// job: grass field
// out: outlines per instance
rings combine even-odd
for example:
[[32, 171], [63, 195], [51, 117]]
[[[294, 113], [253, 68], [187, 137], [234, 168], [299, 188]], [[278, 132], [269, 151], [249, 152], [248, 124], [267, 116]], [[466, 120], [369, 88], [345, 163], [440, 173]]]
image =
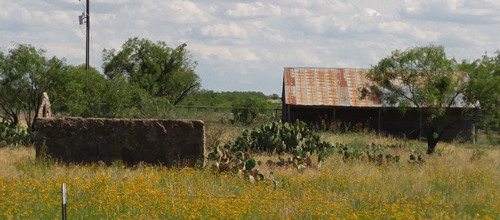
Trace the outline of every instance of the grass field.
[[[408, 162], [409, 155], [416, 152], [425, 152], [425, 143], [378, 136], [372, 133], [356, 133], [336, 134], [323, 132], [321, 136], [324, 141], [362, 147], [367, 144], [398, 145], [390, 149], [391, 153], [401, 157], [400, 162], [379, 164], [361, 160], [344, 161], [341, 155], [335, 154], [327, 158], [321, 169], [311, 167], [301, 170], [291, 167], [270, 167], [264, 164], [269, 159], [276, 159], [277, 155], [254, 155], [264, 163], [256, 168], [267, 177], [264, 181], [252, 183], [246, 179], [229, 173], [215, 173], [208, 168], [170, 168], [144, 165], [125, 167], [119, 161], [112, 166], [59, 164], [46, 159], [36, 159], [33, 147], [0, 147], [0, 219], [53, 219], [61, 217], [61, 183], [66, 183], [68, 194], [67, 212], [70, 219], [146, 218], [193, 219], [242, 219], [314, 219], [318, 218], [367, 219], [455, 219], [500, 219], [500, 147], [486, 144], [474, 145], [462, 143], [439, 143], [437, 154], [430, 156], [423, 155], [425, 162], [418, 164]], [[234, 139], [243, 128], [221, 125], [207, 127], [207, 142], [224, 142]], [[272, 171], [274, 178], [269, 177]]]

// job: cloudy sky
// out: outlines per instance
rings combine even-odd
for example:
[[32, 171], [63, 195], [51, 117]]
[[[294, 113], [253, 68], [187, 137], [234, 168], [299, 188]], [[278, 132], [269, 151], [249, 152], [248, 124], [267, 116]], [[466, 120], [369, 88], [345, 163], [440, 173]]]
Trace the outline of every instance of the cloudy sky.
[[[270, 0], [260, 1], [226, 0], [90, 0], [91, 31], [90, 64], [101, 71], [103, 49], [119, 49], [128, 38], [135, 37], [145, 38], [155, 41], [165, 41], [171, 48], [185, 42], [198, 64], [196, 70], [202, 81], [203, 88], [218, 91], [260, 91], [266, 94], [281, 94], [283, 67], [329, 67], [368, 68], [397, 49], [433, 44], [444, 45], [448, 55], [459, 60], [465, 59], [472, 60], [479, 58], [486, 52], [491, 55], [495, 51], [500, 49], [500, 0], [304, 0]], [[85, 25], [79, 26], [78, 17], [85, 9], [85, 0], [1, 0], [0, 5], [0, 49], [5, 52], [16, 44], [31, 44], [40, 49], [45, 49], [48, 56], [64, 57], [69, 64], [77, 65], [85, 62]]]

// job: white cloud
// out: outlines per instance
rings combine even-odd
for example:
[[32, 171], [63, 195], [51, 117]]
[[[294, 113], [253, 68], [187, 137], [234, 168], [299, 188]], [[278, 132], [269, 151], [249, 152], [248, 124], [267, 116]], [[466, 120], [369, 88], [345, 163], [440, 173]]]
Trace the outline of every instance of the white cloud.
[[229, 24], [218, 24], [208, 25], [202, 28], [202, 34], [207, 36], [216, 37], [231, 37], [244, 38], [248, 35], [247, 31], [234, 22], [230, 22]]
[[271, 39], [278, 42], [282, 43], [286, 41], [286, 39], [280, 34], [274, 34], [276, 35], [272, 35]]
[[[91, 4], [96, 3], [108, 3], [112, 2], [114, 3], [123, 4], [131, 2], [130, 0], [112, 0], [114, 1], [106, 0], [92, 0]], [[74, 0], [66, 0], [66, 2], [74, 2]], [[86, 1], [84, 0], [78, 0], [81, 1]]]
[[392, 21], [390, 22], [384, 22], [380, 24], [379, 25], [380, 30], [384, 32], [397, 34], [407, 36], [412, 36], [419, 41], [430, 42], [437, 40], [440, 34], [436, 32], [430, 31], [425, 31], [411, 24], [403, 22], [397, 21]]
[[197, 43], [191, 45], [190, 48], [191, 48], [202, 56], [201, 58], [207, 61], [212, 62], [219, 60], [222, 61], [236, 61], [234, 62], [243, 61], [258, 61], [259, 57], [253, 52], [248, 48], [236, 46], [211, 45], [210, 45]]
[[403, 9], [400, 14], [405, 18], [415, 19], [427, 21], [458, 23], [467, 23], [486, 24], [495, 23], [500, 21], [500, 14], [497, 13], [500, 8], [500, 5], [487, 2], [488, 1], [459, 1], [455, 0], [437, 1], [406, 1]]
[[[306, 18], [307, 26], [313, 27], [316, 32], [320, 33], [325, 31], [328, 27], [329, 26], [335, 22], [329, 17], [323, 15], [321, 16]], [[345, 30], [345, 27], [342, 27], [340, 28]]]
[[168, 19], [174, 19], [178, 22], [182, 23], [205, 22], [209, 19], [206, 16], [205, 11], [199, 8], [197, 4], [189, 1], [183, 0], [177, 0], [172, 3], [170, 2], [162, 2], [171, 10], [172, 14], [163, 12], [162, 16], [164, 16]]
[[281, 7], [270, 4], [265, 4], [261, 2], [256, 2], [254, 3], [237, 3], [235, 8], [227, 9], [226, 13], [229, 17], [236, 18], [254, 17], [263, 16], [277, 16], [281, 15]]
[[[282, 67], [290, 66], [370, 67], [395, 49], [403, 49], [416, 45], [425, 45], [431, 42], [444, 45], [445, 49], [460, 59], [477, 59], [485, 52], [500, 49], [500, 43], [497, 38], [500, 34], [500, 0], [424, 0], [420, 1], [408, 0], [354, 1], [342, 0], [328, 0], [250, 1], [236, 0], [228, 1], [174, 0], [170, 1], [152, 0], [135, 1], [129, 0], [92, 0], [91, 5], [91, 65], [101, 67], [101, 49], [119, 48], [128, 38], [137, 36], [155, 41], [165, 41], [171, 48], [185, 42], [199, 64], [196, 70], [200, 76], [204, 88], [218, 90], [253, 90], [279, 94], [281, 90]], [[84, 8], [83, 2], [72, 0], [31, 1], [1, 0], [0, 5], [0, 49], [4, 51], [12, 46], [12, 42], [33, 44], [37, 48], [46, 49], [49, 56], [66, 57], [69, 64], [80, 64], [84, 62], [85, 28], [79, 25], [77, 18]]]
[[364, 10], [367, 15], [368, 13], [368, 16], [372, 17], [376, 17], [381, 16], [381, 13], [374, 9], [369, 8], [365, 8]]
[[297, 17], [307, 17], [312, 15], [312, 14], [308, 9], [302, 8], [292, 8], [287, 11], [286, 10], [285, 15]]

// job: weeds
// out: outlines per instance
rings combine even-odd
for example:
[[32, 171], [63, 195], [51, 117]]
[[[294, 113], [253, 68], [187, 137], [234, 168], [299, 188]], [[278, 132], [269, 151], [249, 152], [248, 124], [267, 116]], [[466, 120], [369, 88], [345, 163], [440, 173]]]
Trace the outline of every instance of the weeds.
[[[270, 153], [257, 154], [234, 153], [219, 161], [233, 161], [237, 169], [237, 175], [227, 172], [214, 172], [208, 168], [171, 168], [142, 164], [132, 167], [127, 167], [117, 160], [112, 166], [61, 164], [46, 158], [35, 159], [35, 150], [31, 147], [0, 147], [0, 218], [11, 219], [52, 219], [60, 217], [60, 186], [63, 181], [68, 185], [68, 216], [75, 218], [100, 219], [104, 218], [135, 219], [201, 219], [206, 218], [275, 219], [287, 218], [294, 219], [420, 219], [424, 218], [433, 219], [447, 218], [468, 219], [473, 218], [496, 219], [500, 218], [500, 202], [498, 189], [500, 189], [499, 149], [493, 147], [472, 149], [458, 143], [442, 146], [445, 152], [440, 156], [425, 156], [425, 143], [377, 136], [372, 133], [363, 134], [355, 133], [321, 133], [321, 140], [329, 142], [334, 146], [308, 159], [288, 154], [279, 155]], [[224, 143], [237, 137], [241, 128], [223, 127], [211, 131], [215, 140]], [[396, 162], [396, 155], [411, 161], [419, 161], [419, 155], [425, 162], [418, 163]], [[313, 157], [323, 156], [321, 169], [315, 169]], [[359, 156], [347, 160], [346, 152]], [[260, 175], [254, 175], [256, 170], [266, 178], [260, 179]], [[259, 163], [259, 161], [271, 161], [272, 163]]]

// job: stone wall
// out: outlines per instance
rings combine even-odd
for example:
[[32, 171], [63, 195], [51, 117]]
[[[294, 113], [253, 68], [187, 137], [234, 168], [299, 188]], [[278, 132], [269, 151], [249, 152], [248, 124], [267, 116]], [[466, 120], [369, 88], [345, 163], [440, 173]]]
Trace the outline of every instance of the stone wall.
[[102, 161], [107, 164], [120, 159], [128, 165], [132, 165], [142, 162], [157, 164], [162, 164], [168, 166], [176, 165], [185, 166], [193, 166], [197, 163], [205, 164], [205, 146], [204, 125], [203, 121], [190, 120], [119, 119], [85, 118], [42, 118], [37, 120], [37, 134], [35, 141], [37, 158], [44, 154], [62, 162], [87, 163]]

